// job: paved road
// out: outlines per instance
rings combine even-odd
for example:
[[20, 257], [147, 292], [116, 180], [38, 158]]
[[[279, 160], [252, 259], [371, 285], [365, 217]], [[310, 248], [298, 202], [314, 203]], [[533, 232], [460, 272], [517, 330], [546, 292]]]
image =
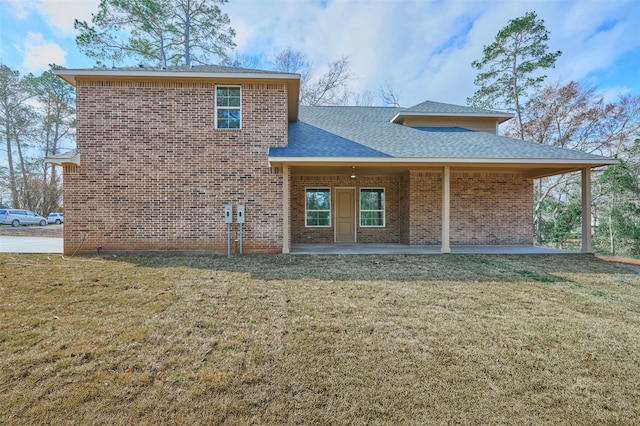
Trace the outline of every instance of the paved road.
[[63, 238], [43, 237], [13, 236], [0, 236], [0, 253], [63, 253]]

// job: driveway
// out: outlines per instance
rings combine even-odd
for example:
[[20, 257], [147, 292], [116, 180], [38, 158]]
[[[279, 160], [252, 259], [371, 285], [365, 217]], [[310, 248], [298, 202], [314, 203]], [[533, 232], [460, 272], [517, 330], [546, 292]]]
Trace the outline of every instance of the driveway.
[[19, 236], [6, 236], [0, 235], [0, 253], [50, 253], [63, 254], [63, 238], [45, 237]]

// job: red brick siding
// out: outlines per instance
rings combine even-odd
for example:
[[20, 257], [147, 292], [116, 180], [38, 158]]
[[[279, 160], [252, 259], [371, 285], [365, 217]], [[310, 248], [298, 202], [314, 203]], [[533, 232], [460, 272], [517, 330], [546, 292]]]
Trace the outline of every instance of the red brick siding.
[[533, 241], [533, 184], [532, 180], [517, 174], [493, 173], [451, 173], [451, 225], [450, 230], [451, 244], [480, 245], [530, 245]]
[[433, 245], [440, 244], [441, 240], [442, 196], [442, 172], [436, 171], [409, 171], [409, 208], [407, 209], [409, 216], [409, 245]]
[[[223, 221], [222, 208], [225, 203], [246, 204], [246, 222], [244, 226], [244, 252], [279, 252], [282, 248], [282, 174], [273, 174], [267, 164], [268, 147], [287, 146], [286, 86], [278, 84], [242, 84], [242, 130], [218, 130], [214, 128], [214, 83], [203, 82], [79, 81], [77, 88], [77, 147], [82, 159], [78, 172], [65, 174], [65, 253], [95, 251], [99, 246], [104, 250], [165, 250], [226, 252], [227, 228]], [[233, 223], [233, 239], [237, 239], [238, 225]]]
[[[465, 173], [452, 171], [450, 191], [450, 239], [452, 245], [519, 245], [532, 243], [531, 225], [533, 210], [533, 193], [532, 180], [515, 173]], [[410, 171], [410, 213], [409, 240], [411, 245], [426, 245], [441, 244], [442, 196], [442, 172], [432, 172]]]

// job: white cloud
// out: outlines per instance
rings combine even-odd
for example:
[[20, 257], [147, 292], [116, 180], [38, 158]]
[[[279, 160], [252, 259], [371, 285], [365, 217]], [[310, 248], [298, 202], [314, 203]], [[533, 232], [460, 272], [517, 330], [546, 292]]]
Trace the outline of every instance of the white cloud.
[[7, 6], [3, 13], [10, 13], [14, 17], [18, 19], [24, 19], [28, 16], [30, 12], [30, 8], [31, 4], [27, 2], [20, 0], [3, 0]]
[[49, 64], [65, 65], [66, 53], [58, 44], [46, 41], [40, 33], [29, 32], [22, 46], [18, 48], [23, 55], [22, 69], [26, 72], [31, 72], [36, 73], [41, 72], [49, 68]]
[[99, 0], [40, 0], [35, 7], [37, 11], [48, 24], [60, 33], [59, 36], [66, 36], [75, 35], [74, 24], [74, 20], [86, 21], [90, 22], [92, 13], [97, 13], [98, 10]]
[[[284, 0], [235, 0], [223, 6], [238, 34], [236, 41], [240, 52], [252, 55], [263, 54], [268, 57], [276, 51], [289, 46], [302, 51], [320, 68], [330, 61], [343, 56], [349, 57], [354, 74], [359, 78], [352, 87], [357, 93], [366, 89], [375, 91], [388, 81], [400, 95], [403, 105], [415, 104], [425, 99], [441, 100], [446, 102], [463, 103], [477, 88], [472, 84], [477, 72], [471, 68], [471, 61], [481, 58], [483, 46], [491, 43], [498, 31], [510, 20], [535, 10], [550, 32], [549, 50], [563, 50], [556, 69], [545, 71], [550, 80], [588, 79], [594, 73], [620, 66], [623, 55], [640, 50], [640, 40], [637, 36], [637, 29], [640, 25], [640, 2], [619, 0], [603, 2], [526, 0], [517, 2], [491, 1], [432, 1], [336, 0], [323, 2]], [[633, 86], [636, 82], [605, 82], [603, 89]]]

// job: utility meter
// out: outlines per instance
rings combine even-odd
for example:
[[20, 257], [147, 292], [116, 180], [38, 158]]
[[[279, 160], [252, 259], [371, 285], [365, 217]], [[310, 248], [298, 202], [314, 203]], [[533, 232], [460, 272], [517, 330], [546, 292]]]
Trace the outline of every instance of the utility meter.
[[243, 204], [238, 204], [237, 207], [237, 223], [245, 223], [245, 205]]
[[224, 207], [224, 219], [225, 223], [232, 223], [233, 221], [233, 209], [232, 204], [225, 204]]

